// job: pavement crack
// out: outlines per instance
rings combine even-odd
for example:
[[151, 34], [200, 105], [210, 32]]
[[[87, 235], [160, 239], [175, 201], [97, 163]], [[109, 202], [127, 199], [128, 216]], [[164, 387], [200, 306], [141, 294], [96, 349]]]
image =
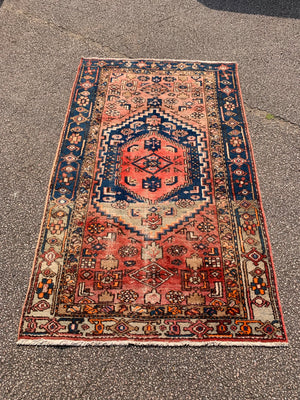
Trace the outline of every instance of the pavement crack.
[[254, 112], [255, 113], [259, 116], [265, 119], [268, 114], [272, 115], [272, 118], [270, 118], [270, 121], [275, 121], [287, 124], [294, 127], [300, 128], [300, 125], [297, 123], [290, 121], [285, 118], [278, 115], [272, 114], [270, 114], [270, 112], [266, 110], [251, 106], [247, 103], [244, 102], [245, 108], [247, 108], [250, 112]]
[[58, 30], [77, 40], [86, 41], [100, 47], [104, 50], [106, 49], [114, 53], [118, 53], [118, 56], [129, 58], [127, 54], [122, 53], [117, 49], [115, 49], [108, 45], [104, 45], [96, 40], [88, 36], [83, 35], [77, 32], [75, 32], [59, 24], [34, 16], [27, 12], [22, 10], [15, 7], [10, 4], [5, 4], [7, 10], [13, 12], [18, 15], [22, 16], [26, 18], [32, 22], [42, 24]]
[[[175, 17], [177, 14], [173, 14], [175, 15], [171, 15], [167, 17], [163, 18], [160, 19], [154, 22], [156, 25], [160, 24], [161, 23], [171, 19]], [[151, 24], [150, 25], [151, 27]]]
[[[161, 24], [161, 23], [172, 19], [178, 15], [179, 15], [178, 11], [177, 13], [175, 13], [166, 17], [156, 20], [155, 20], [151, 23], [146, 23], [145, 22], [144, 27], [150, 27], [154, 25], [158, 25]], [[198, 8], [198, 4], [197, 6], [191, 7], [184, 10], [182, 10], [181, 14], [186, 13], [193, 10], [193, 9]], [[136, 30], [130, 30], [126, 32], [126, 34], [130, 34], [136, 32]], [[116, 35], [116, 38], [122, 37], [124, 34], [125, 33], [120, 33], [122, 34]]]

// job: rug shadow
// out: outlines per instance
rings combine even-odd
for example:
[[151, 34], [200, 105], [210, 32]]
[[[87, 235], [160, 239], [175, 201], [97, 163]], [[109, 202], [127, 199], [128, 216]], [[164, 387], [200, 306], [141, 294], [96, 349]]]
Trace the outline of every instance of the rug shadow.
[[257, 15], [273, 16], [287, 18], [300, 18], [300, 4], [299, 0], [254, 0], [250, 1], [242, 0], [196, 0], [200, 3], [209, 8], [221, 11], [235, 12], [237, 13]]

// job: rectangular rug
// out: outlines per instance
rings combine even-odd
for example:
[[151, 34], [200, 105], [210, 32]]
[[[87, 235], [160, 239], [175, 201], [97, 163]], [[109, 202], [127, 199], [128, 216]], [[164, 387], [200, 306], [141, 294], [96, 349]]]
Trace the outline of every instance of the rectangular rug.
[[80, 64], [73, 88], [49, 187], [47, 200], [29, 288], [20, 325], [18, 344], [98, 345], [125, 344], [160, 345], [285, 345], [287, 341], [277, 290], [270, 246], [261, 202], [253, 156], [240, 90], [236, 63], [187, 61], [92, 59], [83, 58]]

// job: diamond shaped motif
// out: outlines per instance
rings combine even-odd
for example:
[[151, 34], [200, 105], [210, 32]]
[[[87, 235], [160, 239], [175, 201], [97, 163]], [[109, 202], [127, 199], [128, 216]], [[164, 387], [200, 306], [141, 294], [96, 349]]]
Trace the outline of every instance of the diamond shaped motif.
[[173, 163], [164, 158], [154, 153], [149, 155], [143, 157], [132, 163], [132, 165], [136, 166], [142, 170], [148, 172], [152, 174], [155, 174]]
[[64, 328], [66, 328], [60, 324], [54, 317], [53, 319], [49, 319], [49, 321], [45, 324], [40, 326], [40, 327], [45, 329], [49, 334], [52, 334], [56, 333], [60, 330]]
[[159, 286], [168, 280], [173, 274], [158, 264], [154, 262], [130, 274], [130, 278], [131, 277], [137, 281], [150, 287], [155, 288]]
[[247, 253], [242, 255], [245, 257], [251, 261], [252, 261], [255, 266], [257, 266], [260, 261], [263, 261], [264, 258], [266, 258], [266, 255], [262, 254], [259, 252], [254, 248], [253, 248]]

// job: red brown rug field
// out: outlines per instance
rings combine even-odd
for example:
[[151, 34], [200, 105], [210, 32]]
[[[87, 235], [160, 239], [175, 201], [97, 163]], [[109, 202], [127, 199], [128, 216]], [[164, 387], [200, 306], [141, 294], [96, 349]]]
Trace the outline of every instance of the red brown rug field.
[[118, 344], [177, 345], [285, 345], [287, 340], [279, 302], [270, 246], [260, 196], [250, 140], [242, 102], [236, 64], [179, 61], [82, 59], [77, 73], [50, 183], [44, 216], [31, 279], [19, 331], [19, 344], [101, 345]]

